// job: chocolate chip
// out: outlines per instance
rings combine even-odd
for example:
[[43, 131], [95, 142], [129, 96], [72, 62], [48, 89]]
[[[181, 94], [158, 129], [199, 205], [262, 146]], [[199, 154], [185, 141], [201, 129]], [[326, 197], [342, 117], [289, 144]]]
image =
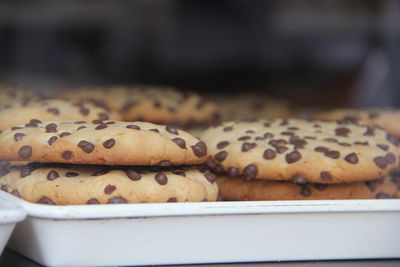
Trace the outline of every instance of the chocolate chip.
[[79, 173], [75, 172], [69, 172], [65, 173], [65, 176], [68, 177], [74, 177], [79, 176]]
[[61, 156], [63, 158], [67, 160], [71, 159], [72, 157], [72, 152], [70, 151], [64, 151]]
[[347, 123], [357, 124], [359, 119], [357, 116], [353, 116], [347, 115], [349, 116], [346, 116], [341, 120], [337, 122], [342, 123], [348, 124]]
[[339, 142], [341, 143], [338, 143], [338, 145], [346, 147], [350, 147], [351, 145], [351, 144], [343, 142]]
[[136, 125], [132, 124], [130, 125], [128, 125], [125, 127], [129, 129], [140, 130], [140, 127]]
[[206, 155], [207, 155], [207, 148], [206, 144], [202, 141], [199, 142], [192, 146], [191, 147], [194, 153], [197, 157], [202, 157]]
[[109, 184], [104, 188], [104, 193], [107, 194], [111, 194], [116, 190], [116, 186]]
[[166, 126], [166, 130], [170, 133], [172, 134], [179, 135], [178, 130], [175, 128], [171, 126]]
[[255, 140], [258, 141], [262, 141], [266, 139], [267, 138], [260, 136], [255, 137]]
[[222, 149], [229, 145], [229, 142], [227, 141], [222, 141], [218, 143], [217, 146], [218, 149]]
[[81, 125], [83, 126], [78, 127], [76, 130], [76, 131], [87, 128], [88, 127]]
[[133, 170], [129, 169], [128, 169], [124, 172], [126, 172], [126, 174], [128, 177], [129, 178], [134, 181], [137, 181], [141, 179], [141, 175], [137, 172]]
[[164, 173], [160, 172], [155, 175], [155, 180], [161, 185], [166, 185], [168, 182], [168, 178]]
[[285, 132], [281, 132], [280, 134], [286, 136], [292, 136], [295, 134], [293, 132], [283, 131]]
[[185, 177], [186, 177], [186, 173], [184, 171], [178, 170], [176, 171], [172, 171], [173, 174], [178, 175]]
[[51, 123], [45, 126], [46, 132], [46, 133], [57, 132], [57, 125], [55, 123]]
[[105, 124], [109, 125], [117, 123], [114, 121], [110, 121], [105, 123]]
[[185, 149], [186, 147], [186, 143], [184, 139], [180, 138], [176, 138], [172, 139], [173, 142], [177, 144], [180, 148]]
[[87, 204], [100, 204], [99, 200], [95, 198], [93, 198], [89, 199], [86, 203]]
[[325, 138], [322, 140], [329, 142], [336, 143], [339, 141], [337, 139], [333, 138]]
[[96, 120], [92, 120], [92, 123], [95, 124], [103, 124], [103, 121], [98, 119]]
[[367, 136], [374, 136], [375, 132], [375, 127], [371, 126], [366, 126], [367, 129], [366, 132], [362, 135]]
[[28, 166], [24, 166], [23, 168], [22, 166], [20, 173], [20, 177], [23, 178], [29, 175], [30, 175], [33, 170]]
[[357, 145], [361, 145], [368, 146], [369, 144], [369, 142], [367, 141], [361, 142], [363, 141], [357, 141], [352, 144]]
[[12, 132], [14, 130], [23, 129], [23, 127], [21, 127], [15, 126], [11, 128]]
[[294, 174], [296, 175], [292, 176], [292, 181], [297, 184], [303, 184], [307, 183], [307, 178], [304, 176], [300, 174]]
[[296, 149], [303, 149], [304, 147], [307, 143], [305, 140], [300, 138], [301, 137], [295, 136], [291, 136], [289, 140], [289, 143], [294, 145]]
[[72, 133], [66, 132], [64, 132], [60, 134], [59, 137], [62, 138], [70, 135]]
[[167, 202], [177, 202], [177, 198], [176, 197], [172, 197], [168, 199]]
[[358, 162], [358, 158], [357, 154], [353, 152], [354, 153], [351, 153], [344, 157], [346, 158], [344, 158], [348, 163], [353, 164], [357, 164]]
[[48, 144], [51, 145], [59, 138], [57, 136], [53, 136], [48, 140]]
[[104, 129], [108, 127], [107, 124], [102, 124], [98, 125], [96, 128], [95, 126], [95, 130], [100, 130]]
[[206, 178], [210, 183], [214, 183], [216, 179], [216, 175], [208, 171], [205, 173], [204, 174], [204, 175]]
[[379, 193], [375, 195], [376, 199], [387, 199], [391, 198], [390, 195], [389, 195], [385, 193]]
[[249, 136], [243, 136], [238, 138], [239, 141], [244, 141], [249, 140], [252, 138]]
[[57, 172], [53, 170], [49, 172], [47, 176], [47, 179], [50, 180], [54, 180], [58, 178], [59, 176], [58, 172]]
[[387, 134], [386, 137], [387, 140], [392, 144], [396, 146], [399, 146], [400, 142], [400, 140], [399, 139], [395, 137], [390, 135], [391, 134]]
[[338, 136], [348, 137], [348, 134], [351, 132], [350, 129], [343, 127], [335, 129], [335, 133], [337, 137]]
[[300, 192], [302, 196], [307, 197], [309, 197], [311, 195], [311, 191], [310, 190], [306, 185], [302, 185], [301, 188]]
[[285, 119], [281, 121], [283, 122], [280, 123], [280, 126], [284, 126], [288, 125], [288, 121], [289, 120]]
[[257, 146], [256, 143], [250, 143], [246, 142], [242, 144], [242, 149], [241, 147], [242, 152], [246, 152], [256, 147]]
[[392, 164], [396, 162], [396, 157], [393, 153], [389, 153], [387, 154], [386, 154], [385, 158], [388, 163], [388, 164]]
[[296, 151], [293, 151], [285, 155], [286, 162], [290, 164], [296, 162], [301, 159], [301, 155], [300, 152]]
[[275, 136], [271, 133], [268, 132], [263, 135], [263, 136], [268, 139], [268, 138], [272, 138]]
[[110, 170], [104, 169], [96, 171], [90, 176], [101, 176], [106, 174], [109, 173]]
[[317, 124], [314, 124], [313, 127], [316, 128], [321, 128], [321, 125]]
[[377, 144], [377, 148], [378, 147], [384, 151], [387, 151], [389, 149], [389, 145], [383, 144]]
[[316, 140], [316, 137], [314, 136], [304, 136], [304, 139], [312, 140]]
[[268, 122], [266, 122], [262, 125], [265, 127], [269, 127], [272, 125]]
[[320, 146], [319, 146], [315, 148], [314, 151], [324, 153], [328, 152], [330, 150], [328, 148]]
[[328, 181], [332, 180], [333, 177], [332, 176], [329, 172], [325, 171], [321, 172], [320, 173], [320, 179], [323, 180]]
[[334, 159], [338, 159], [340, 156], [340, 152], [335, 150], [331, 150], [326, 152], [323, 154], [327, 157]]
[[288, 150], [288, 148], [284, 146], [276, 146], [275, 148], [278, 153], [283, 153]]
[[233, 130], [233, 127], [231, 126], [229, 127], [224, 127], [223, 130], [224, 132], [228, 132]]
[[238, 176], [240, 173], [239, 169], [235, 167], [230, 167], [229, 166], [228, 171], [229, 176], [234, 177]]
[[79, 108], [79, 111], [83, 116], [87, 116], [89, 114], [90, 110], [82, 106], [82, 107]]
[[157, 165], [159, 166], [166, 167], [174, 165], [168, 160], [164, 160], [160, 161]]
[[373, 160], [374, 162], [379, 168], [384, 169], [385, 169], [388, 164], [388, 163], [385, 157], [377, 156], [379, 157], [375, 157]]
[[103, 142], [103, 147], [107, 149], [108, 149], [112, 148], [115, 144], [116, 143], [115, 139], [111, 138], [112, 139], [109, 139]]
[[16, 197], [21, 198], [19, 191], [16, 189], [15, 189], [11, 191], [10, 194]]
[[56, 108], [49, 108], [46, 110], [50, 113], [54, 114], [55, 115], [59, 115], [60, 113], [60, 111]]
[[86, 121], [75, 121], [74, 124], [81, 124], [86, 123]]
[[228, 153], [225, 151], [221, 151], [219, 152], [215, 155], [215, 159], [219, 161], [220, 162], [222, 162], [227, 157]]
[[127, 200], [121, 197], [112, 197], [114, 198], [110, 198], [107, 203], [110, 204], [121, 204], [128, 203]]
[[251, 180], [257, 177], [258, 169], [256, 165], [252, 164], [245, 166], [243, 173], [246, 180]]
[[31, 146], [22, 146], [19, 150], [18, 155], [19, 153], [19, 156], [23, 159], [29, 159], [31, 156], [33, 151]]
[[83, 150], [83, 151], [87, 153], [91, 153], [94, 150], [95, 146], [91, 143], [87, 141], [83, 140], [79, 142], [77, 146]]
[[271, 160], [275, 158], [276, 156], [276, 152], [274, 150], [270, 149], [266, 149], [263, 154], [263, 158], [267, 160]]
[[14, 139], [16, 142], [22, 140], [25, 135], [26, 134], [21, 133], [18, 133], [14, 134]]
[[44, 196], [40, 198], [37, 202], [37, 203], [41, 204], [52, 205], [56, 205], [56, 203], [46, 196]]
[[37, 127], [40, 122], [41, 124], [41, 121], [36, 119], [31, 119], [29, 123], [25, 124], [25, 127]]
[[153, 131], [154, 132], [159, 133], [161, 132], [157, 129], [149, 129], [149, 131]]
[[256, 132], [253, 130], [247, 130], [246, 133], [250, 134], [254, 134]]
[[316, 189], [321, 191], [325, 190], [328, 186], [327, 184], [313, 183], [313, 185]]

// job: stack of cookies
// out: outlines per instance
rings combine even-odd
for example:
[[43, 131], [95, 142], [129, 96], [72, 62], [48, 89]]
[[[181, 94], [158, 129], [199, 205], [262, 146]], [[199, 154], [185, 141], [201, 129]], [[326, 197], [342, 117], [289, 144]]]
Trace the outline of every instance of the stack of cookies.
[[[3, 130], [0, 135], [0, 158], [3, 162], [0, 171], [0, 186], [2, 190], [29, 201], [38, 203], [62, 205], [162, 202], [212, 201], [217, 199], [218, 191], [214, 175], [209, 171], [193, 166], [204, 162], [207, 156], [207, 147], [202, 141], [183, 131], [170, 126], [165, 126], [144, 122], [133, 123], [108, 120], [78, 121], [41, 121], [33, 118], [29, 123], [19, 125]], [[18, 166], [4, 164], [4, 160], [36, 162]]]
[[391, 171], [398, 165], [400, 152], [399, 147], [399, 140], [383, 130], [373, 126], [364, 126], [340, 122], [332, 122], [308, 121], [292, 119], [288, 120], [259, 120], [236, 122], [226, 122], [219, 126], [208, 129], [200, 137], [207, 143], [211, 156], [207, 161], [209, 168], [219, 173], [217, 179], [221, 197], [225, 200], [286, 200], [392, 198], [398, 196], [399, 180], [396, 175], [391, 175]]

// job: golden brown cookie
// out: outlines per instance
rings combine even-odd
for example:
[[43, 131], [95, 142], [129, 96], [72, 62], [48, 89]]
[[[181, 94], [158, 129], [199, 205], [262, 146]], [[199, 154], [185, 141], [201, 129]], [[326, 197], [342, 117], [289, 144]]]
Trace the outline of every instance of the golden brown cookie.
[[8, 128], [19, 124], [28, 123], [31, 119], [46, 120], [93, 120], [97, 119], [106, 120], [110, 119], [113, 120], [120, 120], [121, 118], [120, 114], [110, 110], [105, 107], [96, 105], [88, 101], [72, 101], [60, 99], [49, 99], [45, 100], [36, 100], [25, 103], [17, 102], [9, 104], [0, 104], [0, 130]]
[[24, 166], [12, 167], [0, 170], [0, 189], [30, 202], [45, 204], [62, 205], [97, 204], [140, 203], [183, 202], [213, 201], [217, 199], [218, 189], [214, 180], [216, 175], [189, 168], [182, 169], [174, 168], [150, 168], [130, 166], [108, 166], [76, 165], [34, 164], [29, 164]]
[[244, 175], [249, 180], [254, 178], [263, 179], [297, 181], [304, 181], [316, 183], [334, 183], [364, 181], [373, 180], [388, 174], [390, 170], [396, 167], [399, 161], [399, 140], [382, 130], [372, 126], [362, 126], [351, 124], [339, 124], [335, 122], [313, 122], [291, 119], [293, 120], [264, 120], [249, 122], [227, 122], [217, 127], [208, 128], [200, 137], [207, 145], [212, 158], [208, 160], [209, 166], [216, 170], [228, 172], [232, 176]]
[[142, 86], [128, 87], [121, 86], [89, 88], [76, 90], [72, 90], [62, 93], [61, 97], [72, 99], [86, 99], [94, 101], [97, 103], [105, 103], [111, 108], [120, 112], [123, 121], [142, 121], [183, 126], [201, 124], [207, 124], [216, 120], [217, 106], [214, 102], [210, 101], [195, 93], [182, 93], [171, 87], [167, 87], [143, 85]]
[[380, 127], [384, 129], [392, 135], [400, 138], [400, 110], [376, 109], [337, 109], [333, 110], [319, 113], [314, 116], [314, 118], [319, 120], [351, 122], [351, 123], [366, 124], [375, 125]]
[[198, 164], [203, 163], [207, 155], [207, 147], [203, 142], [184, 131], [172, 127], [143, 122], [128, 122], [95, 120], [91, 122], [79, 121], [45, 121], [33, 120], [27, 124], [17, 126], [4, 130], [0, 135], [0, 160], [21, 160], [39, 162], [75, 163], [84, 164], [134, 165], [160, 165], [165, 166], [187, 164]]
[[248, 181], [243, 177], [230, 177], [222, 175], [217, 177], [217, 182], [220, 192], [220, 196], [225, 200], [248, 201], [275, 200], [317, 200], [340, 199], [369, 199], [396, 198], [400, 187], [399, 182], [395, 180], [394, 176], [387, 176], [383, 178], [365, 182], [361, 182], [334, 184], [329, 185], [325, 184], [313, 184], [309, 183], [303, 184], [297, 184], [290, 182], [259, 180]]

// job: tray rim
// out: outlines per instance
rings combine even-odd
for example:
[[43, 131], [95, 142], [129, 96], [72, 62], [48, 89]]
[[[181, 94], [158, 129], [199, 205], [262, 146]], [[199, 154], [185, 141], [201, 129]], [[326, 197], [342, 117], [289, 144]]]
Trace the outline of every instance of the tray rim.
[[246, 215], [288, 213], [319, 213], [364, 212], [400, 212], [400, 199], [379, 199], [373, 200], [369, 199], [355, 200], [323, 200], [285, 201], [242, 201], [175, 203], [149, 203], [125, 204], [79, 205], [74, 205], [56, 206], [31, 203], [4, 192], [0, 191], [0, 197], [18, 205], [25, 210], [28, 216], [48, 219], [65, 220], [101, 219], [122, 218], [162, 217], [171, 216], [199, 216], [222, 215]]

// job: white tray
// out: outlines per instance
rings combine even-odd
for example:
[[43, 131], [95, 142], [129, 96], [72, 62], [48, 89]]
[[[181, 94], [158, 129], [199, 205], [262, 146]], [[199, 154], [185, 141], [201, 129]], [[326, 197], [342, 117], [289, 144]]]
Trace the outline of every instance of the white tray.
[[44, 265], [57, 266], [98, 266], [209, 263], [308, 260], [335, 259], [345, 259], [398, 258], [400, 254], [398, 243], [400, 239], [400, 199], [321, 201], [204, 202], [198, 203], [132, 204], [76, 206], [49, 206], [29, 203], [0, 191], [0, 196], [4, 196], [23, 207], [30, 216], [16, 227], [8, 246], [12, 249]]
[[11, 202], [1, 197], [0, 198], [0, 255], [1, 255], [6, 244], [14, 228], [16, 223], [22, 221], [26, 216], [26, 212], [22, 208]]

